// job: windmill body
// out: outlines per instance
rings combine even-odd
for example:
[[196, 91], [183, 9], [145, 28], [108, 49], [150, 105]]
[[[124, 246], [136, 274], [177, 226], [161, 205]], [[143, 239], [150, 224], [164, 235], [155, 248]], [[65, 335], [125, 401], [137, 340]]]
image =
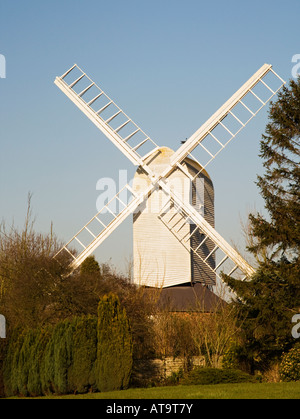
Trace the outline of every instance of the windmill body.
[[[201, 243], [201, 234], [192, 234], [196, 227], [194, 223], [187, 223], [173, 206], [167, 208], [169, 217], [172, 218], [172, 222], [181, 238], [186, 240], [187, 246], [182, 246], [176, 235], [161, 222], [160, 217], [161, 208], [165, 207], [168, 202], [169, 197], [161, 188], [157, 188], [149, 197], [143, 206], [137, 209], [133, 216], [133, 252], [134, 270], [133, 277], [136, 284], [159, 288], [199, 282], [208, 286], [214, 286], [216, 276], [202, 261], [190, 248], [195, 248]], [[175, 190], [182, 200], [191, 203], [196, 211], [201, 215], [214, 227], [214, 196], [213, 185], [206, 171], [201, 172], [200, 167], [192, 159], [186, 159], [184, 166], [191, 175], [200, 173], [193, 182], [179, 169], [175, 170], [169, 177], [170, 190]], [[163, 173], [170, 164], [170, 160], [174, 152], [166, 147], [162, 147], [146, 158], [146, 163], [156, 175]], [[150, 184], [150, 180], [141, 167], [139, 167], [134, 178], [133, 189], [137, 194]], [[208, 241], [205, 248], [205, 258], [213, 248], [213, 241]], [[212, 269], [215, 265], [215, 259], [213, 254], [209, 262]]]
[[[265, 64], [210, 118], [175, 152], [165, 147], [161, 148], [98, 87], [76, 64], [60, 77], [56, 78], [55, 83], [61, 90], [137, 168], [133, 186], [126, 185], [53, 257], [57, 260], [69, 258], [69, 274], [78, 268], [84, 260], [94, 252], [124, 220], [133, 215], [134, 243], [134, 282], [150, 286], [167, 287], [188, 283], [192, 284], [199, 283], [212, 287], [217, 279], [222, 280], [222, 273], [244, 280], [251, 278], [255, 270], [214, 228], [214, 199], [213, 186], [208, 174], [206, 168], [237, 135], [277, 93], [286, 82], [274, 72], [271, 65]], [[124, 194], [130, 195], [127, 202], [122, 201]], [[118, 206], [118, 214], [114, 209]]]

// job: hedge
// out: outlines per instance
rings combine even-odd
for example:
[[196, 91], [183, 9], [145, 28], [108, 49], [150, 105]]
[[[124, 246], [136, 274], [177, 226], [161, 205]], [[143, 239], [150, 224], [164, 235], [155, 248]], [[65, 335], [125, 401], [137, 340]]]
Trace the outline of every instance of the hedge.
[[212, 384], [231, 383], [252, 382], [256, 382], [256, 379], [252, 376], [240, 370], [232, 369], [228, 369], [208, 368], [200, 367], [194, 369], [184, 376], [183, 381], [182, 379], [181, 384], [186, 385], [207, 385]]
[[64, 321], [51, 328], [29, 329], [25, 330], [17, 329], [11, 333], [3, 364], [3, 379], [6, 396], [36, 396], [52, 394], [84, 393], [90, 391], [106, 391], [126, 388], [129, 382], [132, 366], [132, 339], [125, 310], [121, 309], [118, 297], [114, 295], [104, 296], [99, 305], [99, 318], [91, 316], [83, 316]]

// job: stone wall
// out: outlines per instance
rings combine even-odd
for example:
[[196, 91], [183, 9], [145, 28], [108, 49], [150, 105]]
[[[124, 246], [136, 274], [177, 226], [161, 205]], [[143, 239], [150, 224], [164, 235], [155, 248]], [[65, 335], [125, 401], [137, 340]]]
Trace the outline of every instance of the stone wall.
[[134, 366], [132, 377], [132, 385], [147, 387], [147, 386], [155, 384], [164, 382], [167, 378], [171, 377], [173, 373], [177, 373], [181, 370], [186, 371], [198, 366], [205, 366], [205, 361], [204, 357], [192, 357], [188, 359], [184, 358], [178, 358], [168, 357], [164, 359], [153, 359], [141, 360], [135, 361]]

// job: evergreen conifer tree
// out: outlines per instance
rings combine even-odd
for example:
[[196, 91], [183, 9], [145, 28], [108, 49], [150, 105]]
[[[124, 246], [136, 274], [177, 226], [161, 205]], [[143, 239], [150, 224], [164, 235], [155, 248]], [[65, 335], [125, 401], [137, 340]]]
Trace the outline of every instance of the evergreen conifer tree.
[[12, 331], [10, 338], [8, 347], [3, 367], [3, 376], [5, 392], [6, 396], [14, 396], [18, 394], [18, 377], [19, 367], [18, 369], [20, 353], [24, 342], [25, 336], [25, 332], [21, 328], [17, 328]]
[[27, 390], [30, 395], [34, 397], [39, 396], [43, 394], [42, 389], [42, 385], [41, 370], [43, 363], [46, 348], [48, 343], [51, 336], [50, 328], [38, 328], [36, 332], [36, 338], [33, 344], [30, 349], [29, 366]]
[[254, 253], [267, 248], [270, 261], [280, 261], [287, 263], [299, 263], [300, 235], [300, 77], [297, 82], [293, 80], [290, 81], [290, 88], [284, 87], [275, 104], [271, 104], [271, 108], [269, 116], [270, 122], [267, 126], [266, 133], [261, 142], [261, 152], [260, 157], [264, 158], [265, 176], [259, 176], [257, 184], [264, 200], [266, 209], [270, 219], [266, 219], [260, 214], [250, 216], [252, 232], [257, 241], [250, 249]]
[[73, 328], [73, 359], [68, 373], [69, 385], [70, 390], [77, 393], [83, 393], [96, 389], [95, 376], [95, 365], [97, 353], [97, 318], [92, 316], [82, 316], [73, 318], [72, 322]]
[[24, 334], [24, 340], [21, 348], [19, 354], [17, 369], [17, 380], [18, 394], [25, 396], [29, 396], [28, 389], [28, 379], [30, 368], [30, 363], [32, 356], [32, 348], [34, 345], [37, 337], [38, 331], [37, 329], [28, 329]]
[[100, 268], [99, 264], [96, 260], [94, 256], [93, 255], [88, 257], [85, 260], [81, 265], [80, 270], [80, 274], [82, 275], [86, 274], [91, 275], [100, 274]]
[[270, 360], [280, 356], [283, 351], [289, 349], [294, 343], [291, 333], [292, 325], [291, 321], [293, 314], [300, 313], [300, 263], [299, 259], [300, 239], [300, 168], [299, 164], [300, 146], [300, 77], [297, 81], [291, 80], [288, 87], [284, 87], [278, 96], [278, 100], [270, 105], [269, 122], [261, 142], [261, 156], [266, 173], [258, 178], [257, 184], [264, 200], [267, 217], [259, 213], [250, 215], [250, 234], [252, 238], [252, 243], [249, 249], [257, 258], [259, 265], [255, 274], [250, 282], [240, 282], [224, 275], [224, 279], [239, 297], [235, 303], [239, 309], [243, 320], [244, 356], [251, 359], [252, 367], [267, 367]]
[[52, 331], [51, 336], [47, 344], [41, 367], [41, 372], [42, 390], [45, 395], [52, 392], [60, 394], [66, 394], [70, 391], [68, 376], [69, 369], [72, 363], [73, 350], [73, 324], [67, 320], [57, 324]]
[[133, 362], [132, 355], [132, 338], [125, 309], [120, 306], [119, 298], [115, 294], [111, 293], [102, 298], [99, 303], [98, 312], [98, 337], [96, 377], [97, 386], [99, 391], [108, 391], [128, 388]]

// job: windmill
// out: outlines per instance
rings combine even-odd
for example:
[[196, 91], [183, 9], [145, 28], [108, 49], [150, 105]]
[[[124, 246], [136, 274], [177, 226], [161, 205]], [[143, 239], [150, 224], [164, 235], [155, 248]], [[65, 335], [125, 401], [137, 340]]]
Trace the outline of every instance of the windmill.
[[[206, 168], [229, 143], [257, 114], [286, 83], [268, 64], [263, 65], [220, 109], [174, 152], [166, 147], [160, 147], [136, 124], [76, 64], [60, 77], [56, 77], [55, 83], [66, 95], [138, 169], [132, 186], [127, 184], [54, 256], [58, 261], [64, 252], [70, 259], [70, 273], [78, 268], [124, 220], [133, 214], [135, 282], [154, 287], [168, 287], [189, 282], [199, 282], [211, 288], [222, 273], [233, 275], [242, 280], [250, 277], [254, 272], [253, 267], [214, 229], [213, 200], [213, 186]], [[172, 184], [175, 177], [186, 185], [181, 191]], [[209, 212], [211, 216], [206, 216], [209, 200], [211, 204]], [[145, 247], [138, 243], [141, 239]], [[184, 195], [188, 189], [188, 198]]]

